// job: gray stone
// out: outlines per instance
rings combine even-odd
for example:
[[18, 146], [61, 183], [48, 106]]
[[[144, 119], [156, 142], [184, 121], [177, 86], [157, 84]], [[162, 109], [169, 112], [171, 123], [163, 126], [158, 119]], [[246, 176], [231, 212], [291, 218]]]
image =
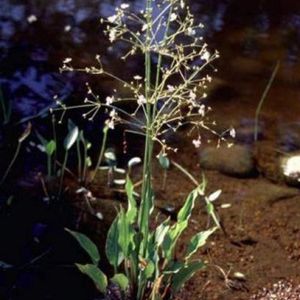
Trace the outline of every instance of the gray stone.
[[255, 175], [255, 165], [253, 155], [251, 151], [248, 147], [240, 145], [235, 145], [229, 148], [225, 146], [218, 148], [211, 146], [205, 148], [201, 151], [200, 156], [200, 166], [205, 169], [217, 170], [222, 173], [233, 176], [240, 177], [249, 177]]

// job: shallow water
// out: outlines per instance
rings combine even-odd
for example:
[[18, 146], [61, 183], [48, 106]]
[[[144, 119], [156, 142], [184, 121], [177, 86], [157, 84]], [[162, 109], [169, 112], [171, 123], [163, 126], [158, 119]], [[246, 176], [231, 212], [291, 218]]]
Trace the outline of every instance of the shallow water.
[[[113, 14], [115, 6], [122, 1], [70, 0], [56, 0], [46, 4], [41, 1], [23, 1], [1, 0], [0, 21], [0, 62], [1, 68], [0, 83], [4, 93], [4, 97], [12, 103], [13, 109], [20, 117], [31, 116], [37, 114], [53, 104], [53, 96], [57, 94], [60, 99], [64, 100], [84, 89], [84, 81], [88, 79], [72, 74], [60, 74], [58, 70], [63, 59], [70, 56], [80, 65], [86, 65], [91, 61], [96, 53], [102, 53], [106, 58], [107, 64], [112, 68], [119, 69], [114, 55], [118, 55], [119, 49], [114, 52], [109, 48], [106, 52], [106, 44], [103, 40], [100, 30], [99, 18]], [[217, 76], [220, 81], [226, 81], [236, 89], [241, 90], [244, 86], [235, 86], [235, 76], [246, 75], [249, 86], [260, 94], [276, 61], [280, 59], [282, 77], [289, 83], [297, 83], [298, 77], [300, 29], [300, 4], [296, 1], [252, 1], [217, 0], [213, 1], [191, 1], [190, 4], [199, 21], [205, 24], [204, 33], [211, 47], [220, 50], [221, 58], [218, 63], [221, 71]], [[136, 10], [142, 9], [142, 1], [130, 1], [131, 6]], [[138, 66], [127, 65], [121, 69], [132, 72], [138, 71]], [[100, 90], [108, 93], [106, 85], [100, 81]], [[284, 95], [291, 87], [275, 92]], [[110, 60], [115, 61], [112, 67]], [[256, 103], [251, 99], [254, 108]]]

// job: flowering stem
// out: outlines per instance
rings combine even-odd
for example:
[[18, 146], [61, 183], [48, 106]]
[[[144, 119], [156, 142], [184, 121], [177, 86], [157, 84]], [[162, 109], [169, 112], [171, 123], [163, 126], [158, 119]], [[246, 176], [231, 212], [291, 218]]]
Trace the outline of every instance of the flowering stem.
[[[147, 0], [147, 6], [146, 10], [147, 18], [147, 24], [148, 24], [146, 37], [145, 58], [145, 96], [147, 103], [146, 102], [147, 126], [146, 131], [145, 144], [143, 168], [143, 179], [141, 201], [141, 205], [139, 213], [139, 218], [138, 222], [139, 228], [143, 236], [143, 238], [139, 246], [139, 252], [141, 257], [145, 257], [148, 242], [149, 228], [149, 216], [151, 211], [152, 203], [152, 187], [151, 180], [152, 168], [151, 163], [153, 151], [152, 128], [152, 106], [150, 102], [151, 96], [150, 92], [151, 90], [151, 51], [150, 47], [151, 39], [150, 39], [152, 19], [151, 0]], [[139, 269], [137, 297], [138, 300], [142, 300], [146, 284], [143, 272]]]

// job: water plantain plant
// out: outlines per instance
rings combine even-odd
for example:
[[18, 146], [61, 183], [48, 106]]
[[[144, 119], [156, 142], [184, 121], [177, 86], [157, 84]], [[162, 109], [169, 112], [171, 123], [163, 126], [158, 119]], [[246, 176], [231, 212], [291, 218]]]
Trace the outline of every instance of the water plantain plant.
[[[114, 270], [114, 275], [110, 281], [114, 282], [135, 300], [151, 299], [156, 300], [171, 298], [196, 271], [204, 267], [204, 262], [192, 258], [197, 249], [205, 244], [206, 239], [215, 231], [219, 223], [215, 215], [212, 202], [220, 193], [216, 192], [212, 197], [204, 197], [209, 212], [217, 225], [205, 231], [197, 233], [191, 240], [181, 261], [175, 260], [175, 249], [179, 238], [187, 227], [196, 199], [204, 193], [205, 181], [189, 194], [174, 223], [167, 219], [160, 224], [154, 224], [150, 218], [154, 207], [154, 194], [152, 182], [152, 170], [154, 154], [154, 142], [161, 146], [158, 156], [165, 167], [168, 161], [164, 157], [171, 151], [178, 151], [167, 143], [166, 135], [170, 133], [175, 134], [180, 127], [189, 124], [190, 134], [196, 135], [192, 142], [197, 149], [201, 144], [203, 128], [218, 136], [218, 145], [225, 140], [224, 136], [217, 133], [213, 128], [214, 123], [207, 116], [211, 109], [202, 102], [206, 97], [205, 88], [212, 79], [208, 74], [202, 74], [207, 66], [215, 72], [212, 62], [220, 56], [217, 51], [213, 52], [208, 49], [208, 45], [203, 40], [203, 24], [196, 23], [195, 19], [184, 0], [145, 0], [145, 9], [135, 13], [130, 12], [130, 4], [124, 3], [117, 7], [114, 14], [101, 22], [107, 26], [105, 32], [111, 43], [119, 42], [128, 44], [128, 50], [122, 58], [124, 60], [134, 55], [144, 55], [144, 75], [137, 74], [128, 80], [128, 73], [125, 79], [106, 70], [105, 62], [100, 55], [96, 55], [96, 65], [82, 68], [74, 68], [72, 58], [66, 58], [63, 62], [62, 71], [76, 71], [108, 77], [118, 81], [128, 92], [124, 94], [116, 88], [112, 95], [103, 98], [95, 94], [91, 86], [87, 84], [88, 94], [80, 108], [89, 110], [82, 117], [92, 120], [99, 110], [103, 108], [108, 117], [105, 123], [106, 128], [113, 130], [117, 124], [130, 125], [128, 132], [145, 137], [142, 176], [142, 185], [139, 191], [140, 199], [137, 207], [133, 183], [127, 177], [126, 188], [128, 200], [128, 209], [120, 208], [118, 214], [109, 230], [106, 245], [106, 255]], [[95, 246], [84, 236], [78, 233], [71, 232], [92, 257], [92, 264], [84, 265], [77, 264], [80, 271], [90, 276], [101, 292], [105, 293], [109, 284], [107, 277], [98, 267], [99, 255]], [[129, 112], [121, 105], [130, 103], [136, 106], [135, 112]], [[80, 107], [61, 104], [61, 109], [66, 110]]]

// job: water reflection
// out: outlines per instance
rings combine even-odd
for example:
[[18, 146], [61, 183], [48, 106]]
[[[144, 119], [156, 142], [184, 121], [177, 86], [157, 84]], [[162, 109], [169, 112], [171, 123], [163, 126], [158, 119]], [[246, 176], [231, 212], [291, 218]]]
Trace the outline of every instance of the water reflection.
[[[87, 1], [79, 0], [57, 0], [48, 2], [34, 1], [23, 1], [1, 0], [0, 21], [0, 58], [1, 68], [0, 83], [5, 94], [13, 103], [13, 109], [23, 116], [35, 114], [40, 110], [49, 106], [53, 101], [53, 96], [57, 94], [64, 99], [69, 97], [75, 91], [73, 75], [61, 76], [58, 72], [58, 68], [62, 59], [75, 53], [83, 63], [87, 61], [87, 56], [102, 51], [107, 56], [120, 55], [109, 48], [107, 52], [100, 48], [102, 42], [99, 30], [99, 18], [113, 15], [116, 6], [120, 5], [122, 1], [116, 0], [91, 0]], [[278, 19], [278, 12], [274, 13], [272, 5], [268, 5], [270, 1], [258, 1], [261, 5], [257, 5], [256, 1], [243, 1], [243, 4], [233, 0], [218, 0], [212, 1], [199, 0], [190, 2], [192, 11], [196, 14], [198, 20], [206, 25], [204, 34], [211, 39], [220, 32], [224, 34], [223, 41], [229, 36], [232, 28], [237, 25], [246, 32], [242, 47], [245, 55], [257, 55], [260, 50], [257, 44], [257, 36], [268, 35], [272, 29], [272, 24], [279, 24], [282, 43], [286, 53], [286, 60], [290, 65], [298, 62], [300, 35], [300, 15], [291, 7], [290, 12], [287, 7], [284, 14]], [[140, 11], [143, 7], [143, 1], [129, 1], [132, 8], [136, 11]], [[222, 54], [222, 44], [219, 48]], [[276, 14], [276, 22], [273, 21]], [[250, 13], [250, 17], [246, 14]]]

